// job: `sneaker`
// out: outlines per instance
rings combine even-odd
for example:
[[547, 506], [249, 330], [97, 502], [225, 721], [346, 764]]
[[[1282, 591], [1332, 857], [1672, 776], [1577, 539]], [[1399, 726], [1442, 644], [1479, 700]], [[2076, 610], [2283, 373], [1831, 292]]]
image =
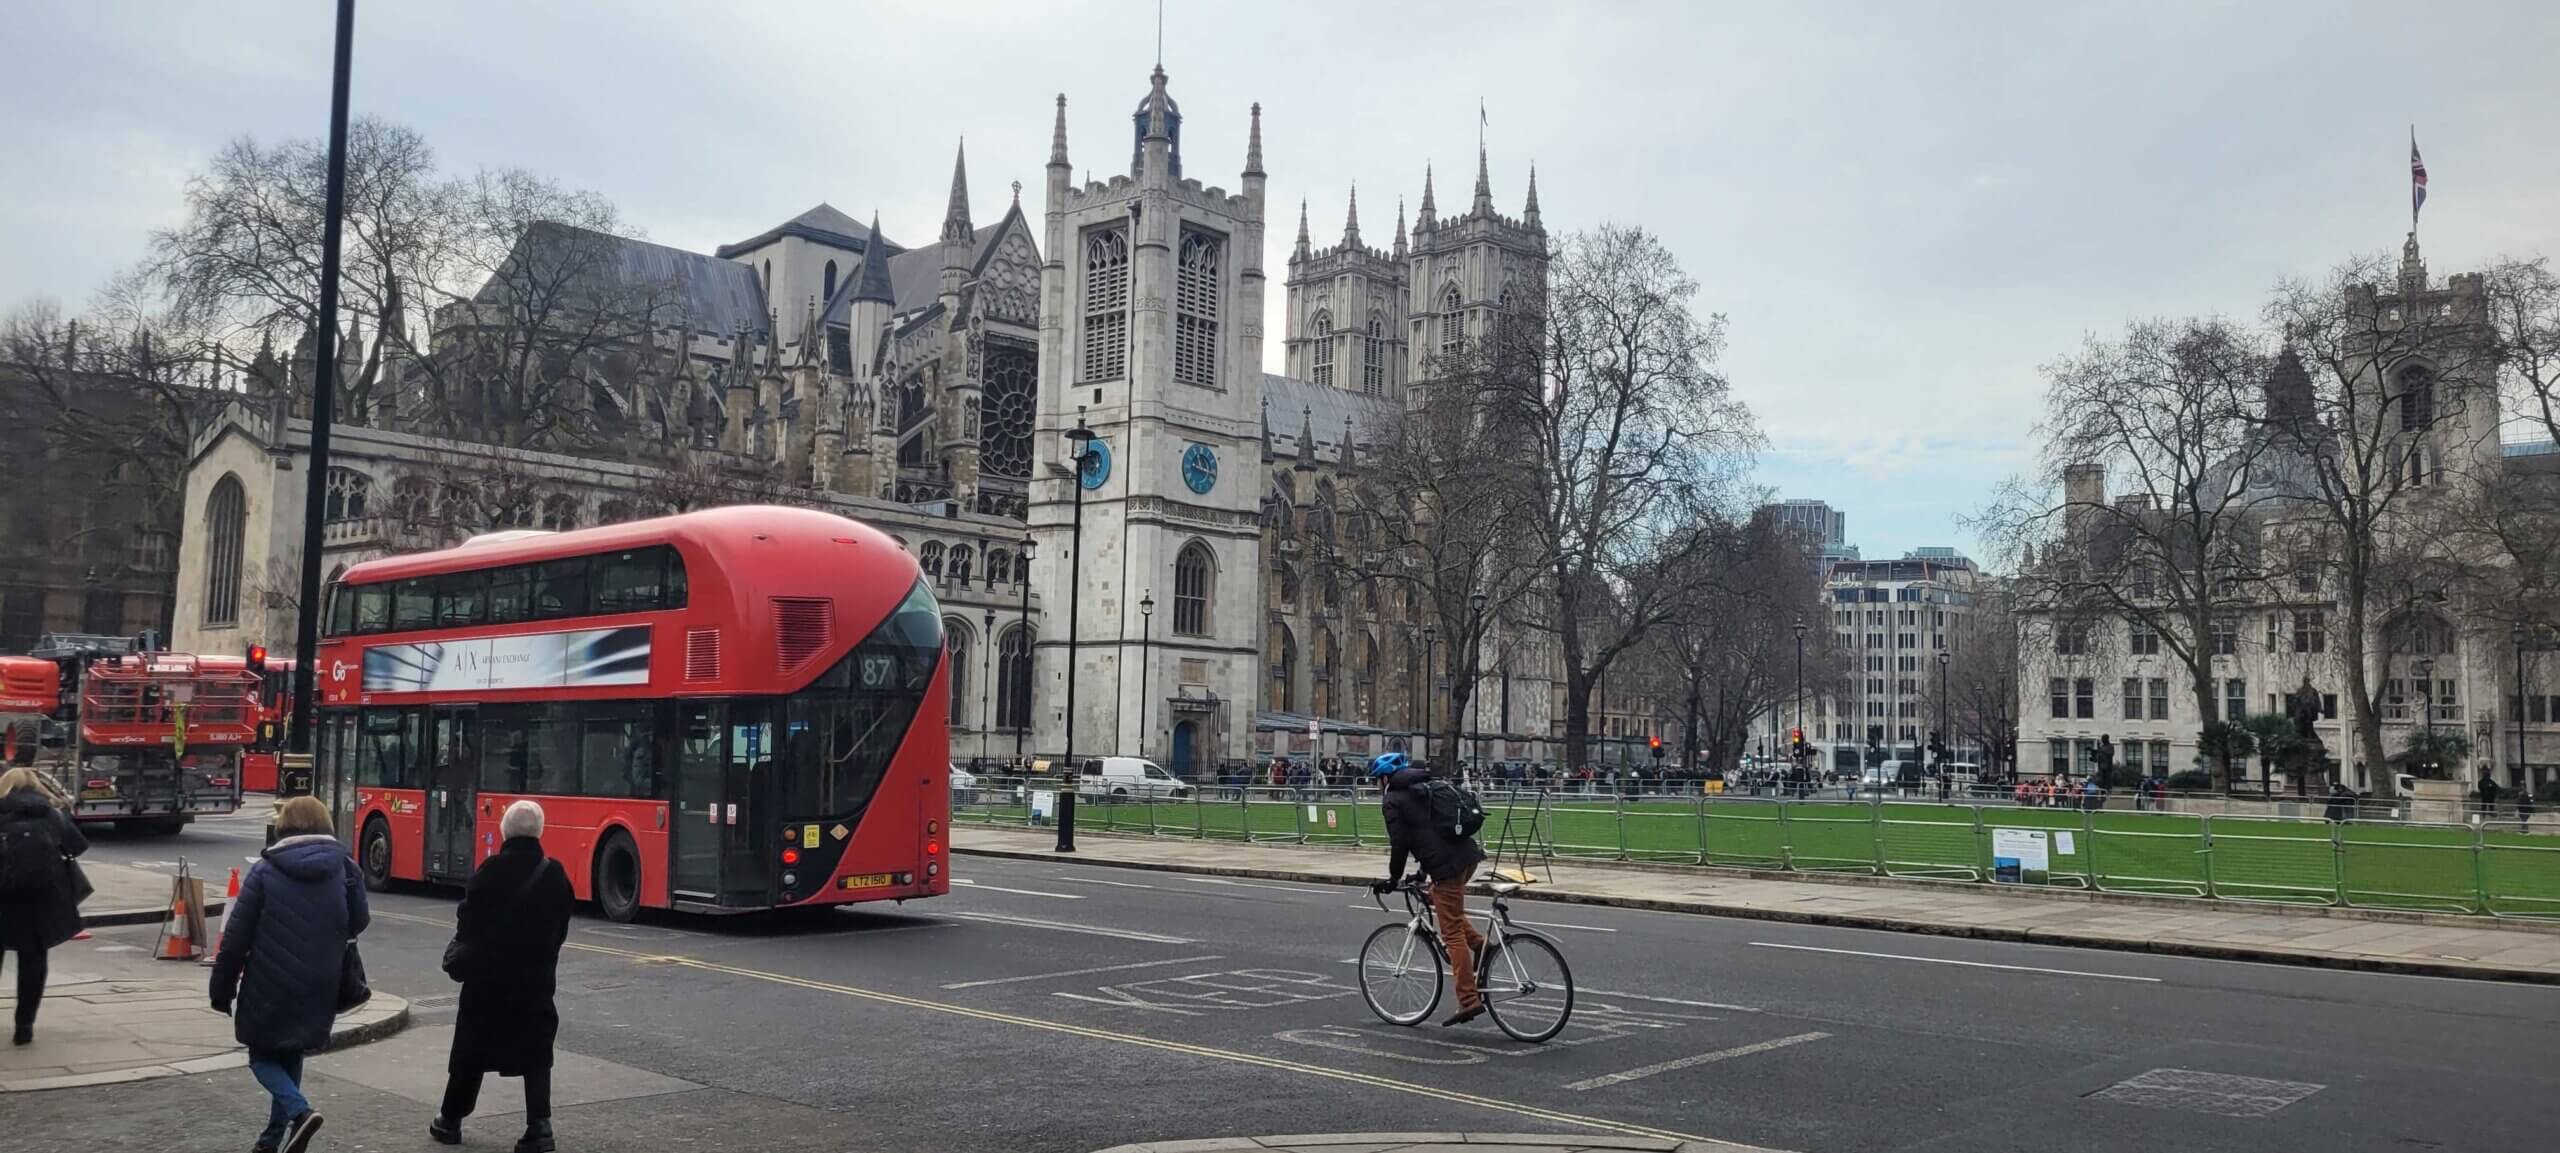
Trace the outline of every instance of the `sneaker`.
[[459, 1122], [439, 1115], [431, 1120], [427, 1130], [431, 1139], [438, 1143], [448, 1145], [459, 1145], [462, 1139]]
[[550, 1122], [546, 1120], [529, 1122], [526, 1132], [515, 1145], [515, 1153], [554, 1153], [556, 1147]]
[[1471, 1021], [1482, 1014], [1485, 1009], [1484, 1003], [1480, 1000], [1472, 1005], [1463, 1005], [1454, 1013], [1441, 1023], [1442, 1027], [1451, 1027]]
[[323, 1124], [323, 1117], [315, 1111], [307, 1111], [289, 1121], [286, 1139], [280, 1148], [280, 1153], [304, 1153]]

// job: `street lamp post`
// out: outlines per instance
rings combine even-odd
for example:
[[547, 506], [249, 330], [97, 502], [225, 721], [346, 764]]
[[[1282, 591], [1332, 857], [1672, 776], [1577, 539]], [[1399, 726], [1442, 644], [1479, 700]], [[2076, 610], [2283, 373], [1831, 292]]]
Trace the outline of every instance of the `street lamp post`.
[[[1800, 735], [1802, 714], [1803, 696], [1802, 682], [1804, 641], [1808, 627], [1799, 613], [1793, 623], [1796, 646], [1795, 683], [1793, 701], [1794, 722], [1791, 728], [1791, 736]], [[1791, 762], [1796, 754], [1791, 738], [1789, 752]]]
[[1424, 645], [1424, 672], [1431, 680], [1424, 684], [1423, 730], [1424, 734], [1423, 761], [1431, 761], [1432, 739], [1436, 731], [1436, 686], [1437, 670], [1434, 658], [1434, 647], [1436, 643], [1436, 625], [1426, 623], [1423, 629]]
[[1080, 779], [1075, 753], [1077, 680], [1076, 663], [1079, 630], [1081, 543], [1081, 516], [1085, 490], [1084, 475], [1091, 462], [1092, 445], [1096, 437], [1080, 414], [1077, 426], [1065, 433], [1073, 449], [1074, 466], [1066, 479], [1072, 488], [1073, 502], [1070, 545], [1070, 579], [1067, 585], [1068, 597], [1064, 755], [1058, 791], [1056, 853], [1074, 853], [1075, 800]]
[[1482, 711], [1480, 666], [1481, 662], [1482, 620], [1488, 597], [1479, 591], [1469, 595], [1470, 615], [1468, 649], [1468, 680], [1471, 698], [1475, 705], [1475, 722], [1478, 756], [1476, 771], [1481, 774], [1485, 753], [1482, 725]]
[[1021, 655], [1021, 681], [1016, 723], [1015, 771], [1019, 773], [1026, 771], [1024, 743], [1031, 717], [1031, 678], [1033, 639], [1029, 621], [1030, 573], [1035, 539], [1027, 532], [1018, 545], [1017, 569], [1020, 598], [1020, 626], [1024, 651]]
[[2523, 791], [2529, 784], [2529, 773], [2525, 756], [2525, 680], [2524, 645], [2528, 630], [2520, 623], [2511, 627], [2510, 634], [2514, 655], [2516, 688], [2514, 698], [2515, 767], [2514, 780], [2517, 788]]
[[[1951, 652], [1941, 649], [1936, 658], [1941, 672], [1940, 717], [1939, 737], [1942, 749], [1951, 749], [1953, 745], [1953, 734], [1951, 730], [1948, 691], [1948, 675], [1951, 662]], [[1943, 775], [1946, 771], [1943, 751], [1938, 771]]]
[[[312, 754], [320, 605], [322, 590], [323, 515], [334, 412], [338, 357], [335, 345], [338, 322], [354, 0], [339, 0], [336, 13], [328, 152], [317, 313], [312, 319], [314, 354], [305, 515], [299, 573], [290, 740], [293, 752]], [[343, 781], [333, 765], [329, 771], [332, 813], [343, 814]]]
[[983, 612], [984, 634], [986, 640], [985, 657], [982, 663], [982, 681], [981, 710], [979, 718], [980, 744], [979, 769], [983, 772], [987, 755], [987, 739], [994, 717], [990, 707], [993, 679], [993, 663], [997, 646], [996, 633], [996, 614], [992, 608]]
[[1150, 589], [1143, 591], [1139, 607], [1142, 615], [1141, 680], [1141, 707], [1138, 755], [1143, 759], [1147, 753], [1147, 737], [1149, 733], [1147, 725], [1151, 672], [1150, 656], [1152, 613], [1155, 606]]

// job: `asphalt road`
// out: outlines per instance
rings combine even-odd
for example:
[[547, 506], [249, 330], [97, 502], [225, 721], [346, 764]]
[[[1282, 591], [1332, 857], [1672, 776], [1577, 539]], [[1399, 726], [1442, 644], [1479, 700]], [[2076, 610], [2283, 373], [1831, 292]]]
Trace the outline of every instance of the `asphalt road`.
[[[1483, 1021], [1454, 1029], [1383, 1026], [1361, 1005], [1347, 960], [1380, 917], [1364, 890], [963, 857], [952, 896], [901, 908], [617, 926], [582, 916], [562, 965], [563, 1049], [704, 1085], [785, 1115], [827, 1117], [838, 1131], [810, 1148], [1084, 1151], [1123, 1142], [1266, 1133], [1413, 1129], [1571, 1131], [1579, 1126], [1710, 1137], [1808, 1153], [1890, 1150], [2030, 1151], [2545, 1150], [2560, 1130], [2560, 989], [2313, 970], [1522, 902], [1516, 913], [1562, 943], [1583, 991], [1571, 1028], [1547, 1047], [1514, 1044]], [[428, 889], [379, 895], [365, 956], [377, 986], [422, 999], [421, 1024], [449, 1018], [449, 985], [435, 969], [455, 897]], [[258, 849], [256, 821], [204, 821], [176, 839], [102, 837], [101, 860], [227, 864]], [[652, 1098], [609, 1105], [618, 1124], [644, 1124]]]

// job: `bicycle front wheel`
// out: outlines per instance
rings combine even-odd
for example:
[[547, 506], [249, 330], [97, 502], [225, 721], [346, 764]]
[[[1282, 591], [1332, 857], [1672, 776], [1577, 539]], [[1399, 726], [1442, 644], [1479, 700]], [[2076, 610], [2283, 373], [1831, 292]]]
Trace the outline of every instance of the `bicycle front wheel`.
[[1364, 1001], [1379, 1018], [1394, 1025], [1413, 1026], [1428, 1018], [1441, 999], [1443, 961], [1432, 941], [1407, 923], [1380, 925], [1365, 941], [1359, 956], [1359, 984]]
[[1569, 968], [1557, 947], [1544, 936], [1513, 930], [1487, 960], [1486, 972], [1479, 973], [1479, 984], [1487, 1009], [1497, 1026], [1506, 1034], [1521, 1042], [1540, 1043], [1552, 1039], [1564, 1029], [1575, 1002], [1575, 990]]

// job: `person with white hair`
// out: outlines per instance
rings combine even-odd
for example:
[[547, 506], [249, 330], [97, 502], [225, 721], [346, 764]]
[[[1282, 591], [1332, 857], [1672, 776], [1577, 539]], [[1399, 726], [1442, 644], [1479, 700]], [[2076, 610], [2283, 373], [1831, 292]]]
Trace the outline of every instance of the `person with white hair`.
[[515, 1146], [517, 1153], [550, 1153], [555, 1147], [551, 1122], [550, 1079], [559, 1020], [555, 1000], [557, 967], [575, 900], [565, 869], [543, 851], [544, 812], [534, 800], [517, 800], [505, 810], [499, 821], [502, 845], [473, 875], [457, 915], [456, 934], [444, 954], [444, 971], [463, 986], [448, 1068], [448, 1082], [438, 1114], [428, 1127], [431, 1138], [442, 1144], [460, 1144], [462, 1120], [473, 1111], [486, 1073], [524, 1078], [526, 1130]]

